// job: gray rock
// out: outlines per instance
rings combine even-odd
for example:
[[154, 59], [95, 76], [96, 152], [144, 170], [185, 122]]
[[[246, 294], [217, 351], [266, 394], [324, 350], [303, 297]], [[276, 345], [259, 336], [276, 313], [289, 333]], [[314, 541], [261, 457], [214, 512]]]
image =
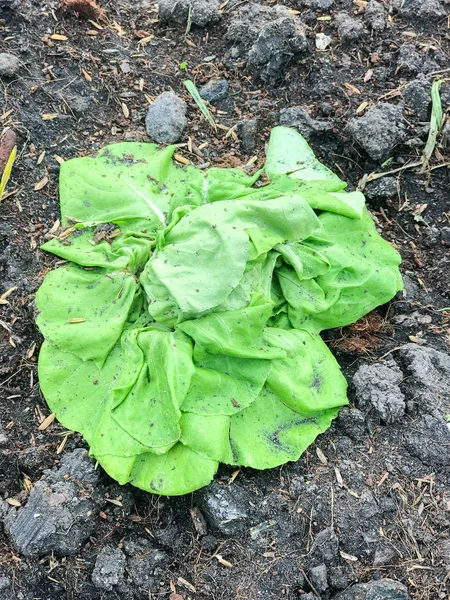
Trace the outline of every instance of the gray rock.
[[3, 576], [1, 576], [0, 579], [0, 591], [4, 591], [9, 589], [11, 585], [11, 581], [9, 577]]
[[201, 97], [211, 103], [215, 103], [221, 100], [224, 100], [228, 95], [229, 84], [227, 80], [222, 79], [220, 80], [212, 80], [200, 88], [199, 92]]
[[354, 118], [349, 121], [347, 129], [354, 139], [367, 153], [373, 160], [380, 160], [387, 157], [393, 150], [397, 144], [401, 143], [406, 138], [401, 108], [387, 103], [382, 103], [370, 109], [366, 114], [359, 118]]
[[276, 525], [276, 520], [271, 520], [269, 521], [265, 521], [253, 527], [251, 527], [249, 531], [251, 539], [258, 545], [262, 547], [268, 545], [270, 542], [270, 538], [273, 537], [274, 529]]
[[352, 567], [348, 564], [344, 565], [339, 565], [333, 566], [329, 568], [328, 579], [331, 587], [337, 590], [342, 590], [348, 587], [355, 579], [355, 575]]
[[402, 372], [395, 366], [391, 368], [381, 364], [374, 364], [372, 365], [362, 365], [358, 370], [353, 378], [353, 382], [359, 406], [366, 410], [373, 410], [378, 417], [386, 423], [392, 423], [401, 419], [405, 411], [405, 398], [400, 389], [399, 385], [403, 378]]
[[70, 107], [73, 112], [74, 112], [76, 116], [81, 117], [90, 110], [91, 105], [89, 99], [85, 97], [80, 95], [76, 95], [71, 97], [67, 100]]
[[373, 562], [373, 567], [377, 568], [394, 564], [398, 558], [398, 554], [391, 544], [389, 544], [385, 541], [381, 541], [377, 547], [375, 551]]
[[170, 561], [168, 555], [164, 552], [153, 547], [151, 543], [145, 538], [139, 538], [136, 540], [124, 540], [124, 548], [127, 558], [127, 571], [131, 580], [137, 587], [149, 589], [154, 585], [155, 579], [160, 573], [161, 570], [168, 566]]
[[159, 0], [158, 5], [158, 15], [161, 23], [174, 23], [180, 25], [186, 25], [190, 9], [191, 12], [191, 20], [192, 24], [203, 27], [210, 23], [218, 20], [220, 16], [219, 7], [219, 0]]
[[434, 409], [439, 404], [442, 397], [449, 397], [450, 393], [450, 355], [436, 350], [432, 348], [415, 344], [406, 344], [399, 350], [398, 355], [401, 364], [407, 377], [405, 385], [405, 389], [408, 396], [414, 400], [420, 407], [426, 410]]
[[418, 52], [414, 45], [406, 44], [400, 48], [397, 57], [397, 68], [399, 72], [410, 75], [413, 75], [417, 73], [422, 70], [423, 65], [424, 61], [424, 57], [422, 53]]
[[356, 441], [360, 440], [364, 437], [365, 431], [365, 421], [363, 413], [359, 410], [355, 408], [344, 407], [340, 410], [337, 424], [340, 430], [347, 436]]
[[405, 437], [406, 447], [410, 454], [418, 459], [424, 464], [438, 470], [443, 470], [448, 479], [449, 474], [448, 467], [450, 460], [449, 429], [448, 425], [443, 418], [436, 418], [430, 415], [425, 415], [417, 422], [415, 422], [413, 430], [406, 433]]
[[298, 130], [305, 138], [309, 139], [312, 134], [331, 130], [332, 125], [330, 123], [313, 119], [310, 116], [305, 110], [300, 107], [290, 107], [280, 111], [279, 121], [281, 125], [292, 127]]
[[360, 503], [357, 510], [359, 518], [364, 521], [368, 520], [379, 514], [379, 510], [375, 498], [370, 490], [364, 490], [360, 497]]
[[70, 476], [71, 480], [77, 481], [82, 484], [88, 484], [93, 485], [97, 484], [100, 478], [100, 471], [96, 467], [96, 461], [89, 457], [88, 451], [82, 448], [78, 448], [63, 456], [57, 471], [46, 471], [46, 481], [58, 481], [66, 475]]
[[405, 100], [406, 107], [411, 109], [421, 121], [428, 121], [431, 102], [430, 89], [430, 82], [427, 78], [420, 76], [407, 85], [403, 92], [403, 96]]
[[214, 482], [199, 492], [198, 497], [198, 504], [210, 525], [225, 535], [236, 535], [243, 532], [246, 526], [249, 514], [248, 509], [248, 493], [242, 488], [235, 484], [228, 487], [223, 487]]
[[357, 584], [337, 595], [334, 600], [408, 600], [407, 588], [400, 582], [389, 579], [379, 579], [381, 580], [372, 581], [362, 584]]
[[440, 0], [405, 0], [401, 2], [400, 9], [400, 14], [408, 20], [414, 21], [420, 24], [428, 23], [431, 21], [435, 21], [446, 17], [446, 11]]
[[333, 528], [329, 527], [319, 532], [314, 541], [307, 559], [315, 563], [321, 563], [332, 564], [338, 561], [339, 557], [339, 541]]
[[338, 27], [338, 33], [340, 38], [342, 42], [346, 44], [350, 44], [356, 42], [362, 38], [364, 34], [364, 27], [362, 23], [350, 17], [345, 13], [341, 13], [337, 15], [336, 20]]
[[242, 146], [245, 153], [250, 153], [254, 151], [256, 147], [256, 137], [258, 129], [258, 123], [257, 119], [251, 119], [249, 120], [243, 120], [237, 123], [236, 128], [236, 132], [242, 143]]
[[172, 92], [164, 92], [157, 97], [149, 109], [146, 118], [146, 129], [149, 137], [159, 143], [174, 143], [179, 141], [186, 125], [186, 103], [180, 98]]
[[93, 532], [95, 525], [95, 504], [93, 500], [80, 492], [79, 486], [70, 481], [61, 481], [51, 484], [44, 481], [38, 481], [33, 487], [27, 504], [17, 510], [13, 509], [7, 515], [4, 520], [6, 531], [12, 542], [19, 552], [27, 557], [44, 555], [52, 553], [63, 556], [76, 554], [84, 542]]
[[398, 196], [398, 192], [397, 181], [394, 177], [384, 177], [371, 183], [370, 182], [364, 192], [366, 196], [370, 200], [381, 200], [394, 199]]
[[108, 547], [104, 547], [99, 553], [97, 557], [92, 575], [92, 581], [95, 587], [109, 591], [113, 590], [113, 587], [121, 584], [124, 579], [125, 557], [121, 550], [117, 548]]
[[334, 5], [334, 0], [297, 0], [297, 6], [300, 8], [309, 8], [313, 10], [326, 10], [330, 8]]
[[386, 12], [384, 7], [381, 3], [376, 0], [370, 0], [368, 4], [364, 13], [364, 18], [366, 22], [372, 30], [377, 31], [382, 31], [385, 29], [386, 21]]
[[303, 25], [297, 16], [293, 16], [286, 7], [278, 6], [269, 7], [254, 3], [250, 3], [241, 7], [235, 17], [231, 20], [227, 33], [227, 39], [234, 44], [230, 55], [233, 59], [241, 57], [258, 70], [258, 74], [272, 85], [282, 82], [285, 67], [292, 57], [306, 53], [308, 49], [308, 44]]
[[314, 587], [319, 593], [323, 594], [328, 589], [327, 574], [327, 568], [325, 564], [321, 564], [312, 568], [309, 573], [309, 577]]
[[7, 53], [0, 53], [0, 77], [11, 77], [15, 75], [20, 69], [20, 63], [19, 59], [15, 56], [11, 54]]

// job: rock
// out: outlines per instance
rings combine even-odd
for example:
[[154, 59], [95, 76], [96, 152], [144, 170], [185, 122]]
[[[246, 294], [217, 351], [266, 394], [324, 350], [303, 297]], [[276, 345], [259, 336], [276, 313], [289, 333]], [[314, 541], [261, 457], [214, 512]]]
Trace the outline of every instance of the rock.
[[354, 20], [345, 13], [341, 13], [337, 15], [336, 20], [338, 28], [338, 33], [340, 38], [342, 42], [346, 44], [350, 44], [356, 42], [362, 38], [364, 34], [364, 28], [363, 24], [359, 21]]
[[149, 137], [159, 143], [174, 143], [179, 141], [186, 125], [186, 103], [180, 98], [172, 92], [164, 92], [157, 97], [149, 109], [146, 118], [146, 129]]
[[366, 196], [369, 200], [382, 200], [395, 199], [398, 195], [398, 187], [396, 178], [387, 176], [373, 182], [374, 183], [369, 183], [367, 187], [364, 192]]
[[151, 543], [145, 538], [139, 538], [136, 540], [124, 540], [124, 548], [127, 558], [127, 571], [132, 582], [137, 586], [141, 588], [148, 589], [154, 585], [155, 577], [158, 577], [160, 571], [168, 565], [169, 561], [168, 555], [164, 552], [153, 547]]
[[309, 573], [309, 577], [314, 587], [318, 592], [322, 594], [326, 591], [328, 587], [327, 576], [327, 568], [325, 564], [321, 564], [312, 568]]
[[202, 490], [198, 494], [198, 503], [202, 511], [210, 525], [217, 530], [226, 535], [236, 535], [243, 532], [246, 526], [249, 514], [248, 509], [248, 493], [242, 488], [235, 484], [229, 487], [223, 487], [214, 482]]
[[356, 441], [360, 440], [364, 437], [365, 431], [365, 421], [363, 413], [359, 410], [355, 408], [344, 407], [340, 410], [337, 424], [340, 430], [347, 436]]
[[300, 8], [307, 8], [319, 11], [326, 10], [332, 7], [334, 3], [334, 0], [297, 0], [297, 6]]
[[388, 542], [381, 541], [375, 551], [373, 563], [373, 568], [378, 568], [384, 566], [392, 565], [397, 559], [398, 555], [392, 545], [387, 543]]
[[433, 411], [440, 401], [440, 398], [445, 397], [450, 395], [450, 355], [436, 350], [432, 348], [415, 344], [405, 344], [398, 352], [399, 360], [407, 376], [405, 384], [405, 390], [407, 395], [415, 402], [417, 406], [427, 411]]
[[422, 76], [420, 76], [407, 85], [403, 92], [403, 96], [405, 100], [406, 107], [411, 109], [421, 121], [428, 121], [429, 117], [429, 112], [431, 103], [430, 88], [431, 85], [429, 80]]
[[46, 481], [58, 481], [66, 475], [70, 476], [71, 480], [77, 481], [82, 484], [96, 485], [100, 478], [100, 472], [96, 467], [96, 461], [89, 457], [88, 451], [82, 448], [78, 448], [63, 456], [57, 471], [46, 471]]
[[227, 39], [233, 43], [233, 47], [229, 55], [229, 59], [244, 58], [249, 65], [257, 69], [259, 76], [273, 85], [279, 84], [282, 80], [284, 75], [284, 69], [292, 57], [306, 53], [308, 49], [308, 44], [303, 25], [297, 16], [292, 15], [286, 7], [277, 5], [272, 7], [252, 3], [241, 6], [236, 16], [231, 21], [226, 34]]
[[376, 0], [370, 0], [368, 4], [364, 13], [364, 18], [366, 22], [372, 30], [377, 31], [382, 31], [385, 29], [386, 21], [386, 12], [383, 5]]
[[227, 80], [221, 79], [223, 80], [212, 80], [200, 88], [199, 92], [201, 97], [211, 103], [215, 103], [221, 100], [224, 100], [228, 95], [229, 84]]
[[381, 364], [374, 364], [372, 365], [362, 365], [355, 374], [353, 380], [358, 405], [367, 411], [373, 410], [378, 417], [386, 423], [392, 423], [399, 420], [403, 417], [405, 410], [405, 398], [400, 389], [399, 385], [403, 378], [402, 373], [394, 363], [393, 369]]
[[72, 481], [60, 481], [50, 485], [44, 481], [39, 481], [33, 486], [27, 504], [16, 511], [11, 509], [4, 521], [7, 534], [18, 551], [27, 557], [43, 555], [53, 553], [60, 556], [75, 555], [84, 542], [93, 532], [95, 525], [95, 503], [88, 497], [80, 492], [80, 488]]
[[414, 21], [420, 24], [428, 23], [431, 21], [435, 21], [446, 17], [446, 11], [442, 3], [438, 0], [405, 0], [401, 2], [400, 9], [400, 14], [408, 20]]
[[19, 59], [15, 56], [11, 54], [7, 53], [0, 53], [0, 77], [11, 77], [15, 75], [20, 69], [20, 63]]
[[270, 537], [273, 536], [273, 530], [276, 525], [276, 521], [270, 520], [261, 523], [253, 527], [251, 527], [249, 531], [251, 539], [258, 545], [262, 547], [270, 544]]
[[386, 158], [398, 144], [405, 140], [405, 130], [402, 117], [402, 108], [386, 103], [381, 103], [366, 112], [362, 117], [350, 119], [347, 129], [354, 139], [367, 153], [373, 160], [380, 160]]
[[236, 132], [241, 141], [244, 152], [248, 154], [254, 151], [256, 146], [256, 136], [258, 129], [258, 123], [257, 119], [252, 119], [248, 120], [243, 120], [238, 122], [236, 126]]
[[370, 490], [364, 490], [360, 497], [360, 503], [357, 510], [359, 518], [364, 521], [368, 520], [379, 514], [378, 506], [374, 496]]
[[0, 591], [4, 591], [9, 589], [11, 585], [11, 581], [9, 577], [4, 576], [0, 576]]
[[413, 431], [407, 432], [405, 436], [406, 446], [411, 455], [417, 458], [424, 464], [435, 469], [443, 469], [448, 474], [448, 466], [450, 462], [449, 427], [443, 418], [436, 418], [430, 415], [426, 415], [417, 422], [415, 422]]
[[339, 590], [347, 588], [355, 579], [353, 568], [349, 564], [343, 565], [345, 566], [339, 565], [333, 566], [329, 569], [328, 578], [330, 584], [333, 589]]
[[92, 575], [92, 581], [96, 587], [104, 590], [111, 591], [113, 587], [121, 584], [124, 579], [125, 557], [121, 550], [117, 548], [108, 547], [104, 547], [99, 553], [97, 557]]
[[335, 596], [334, 600], [408, 600], [407, 588], [400, 582], [389, 579], [379, 579], [381, 580], [371, 581], [367, 583], [354, 585], [343, 592]]
[[76, 95], [71, 97], [67, 99], [67, 101], [71, 109], [77, 117], [81, 117], [90, 110], [91, 105], [89, 99], [85, 97], [80, 95]]
[[339, 557], [339, 541], [333, 528], [329, 527], [319, 532], [314, 541], [307, 559], [315, 563], [321, 563], [332, 564], [338, 561]]
[[[446, 246], [450, 246], [450, 227], [442, 227], [440, 231], [440, 237], [442, 245]], [[0, 445], [2, 445], [1, 440], [1, 433], [0, 436]]]
[[418, 73], [422, 68], [424, 60], [422, 53], [418, 52], [413, 45], [406, 44], [401, 47], [398, 53], [397, 60], [397, 68], [399, 72], [404, 73], [409, 75]]
[[312, 134], [330, 130], [332, 126], [330, 123], [312, 119], [308, 113], [303, 109], [299, 107], [290, 107], [280, 111], [280, 115], [279, 119], [280, 125], [290, 126], [298, 130], [305, 138], [309, 139]]
[[179, 25], [186, 25], [190, 11], [191, 13], [191, 20], [192, 24], [204, 27], [209, 23], [218, 20], [220, 16], [219, 7], [219, 0], [159, 0], [158, 5], [158, 15], [160, 23], [175, 23]]

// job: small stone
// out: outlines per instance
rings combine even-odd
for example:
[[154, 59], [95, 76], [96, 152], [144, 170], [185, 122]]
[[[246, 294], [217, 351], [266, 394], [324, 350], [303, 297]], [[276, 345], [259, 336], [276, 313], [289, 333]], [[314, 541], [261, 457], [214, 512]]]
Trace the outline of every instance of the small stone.
[[421, 121], [428, 121], [429, 113], [431, 103], [430, 88], [430, 81], [424, 77], [420, 76], [407, 85], [403, 92], [403, 96], [405, 100], [406, 107], [411, 109]]
[[229, 84], [227, 80], [212, 80], [200, 88], [199, 92], [201, 97], [211, 103], [215, 103], [221, 100], [224, 100], [228, 95]]
[[211, 22], [218, 20], [220, 16], [219, 5], [219, 0], [159, 0], [158, 5], [158, 15], [161, 23], [175, 23], [179, 25], [186, 25], [190, 13], [191, 23], [200, 27], [204, 27]]
[[248, 154], [254, 151], [256, 147], [256, 137], [258, 129], [258, 123], [257, 119], [252, 119], [248, 120], [243, 120], [238, 122], [236, 126], [236, 132], [241, 141], [244, 152]]
[[368, 4], [364, 13], [364, 18], [367, 23], [372, 30], [377, 31], [382, 31], [385, 29], [386, 21], [386, 12], [382, 4], [376, 0], [370, 0]]
[[[89, 454], [87, 450], [83, 448], [78, 448], [69, 453], [66, 454], [62, 459], [58, 469], [58, 477], [60, 478], [69, 475], [71, 479], [80, 483], [93, 485], [97, 484], [100, 478], [100, 471], [96, 467], [96, 461], [89, 457]], [[48, 474], [52, 473], [51, 478], [54, 479], [53, 474], [55, 472], [47, 472]]]
[[337, 561], [339, 556], [339, 540], [333, 528], [329, 527], [319, 532], [316, 537], [311, 548], [308, 558], [315, 562], [324, 562], [328, 564], [331, 564]]
[[398, 197], [398, 191], [397, 180], [393, 177], [384, 177], [371, 183], [370, 182], [364, 192], [366, 196], [369, 200], [377, 201], [382, 200], [392, 200]]
[[140, 588], [149, 589], [153, 584], [160, 571], [168, 565], [169, 561], [168, 555], [164, 552], [158, 549], [154, 548], [150, 542], [144, 538], [139, 538], [135, 540], [124, 540], [124, 548], [127, 558], [127, 571], [133, 583]]
[[404, 127], [401, 108], [387, 103], [381, 103], [372, 108], [363, 116], [359, 118], [354, 118], [350, 120], [347, 126], [348, 131], [356, 142], [363, 148], [372, 159], [379, 160], [386, 158], [398, 144], [405, 140], [405, 129]]
[[378, 568], [384, 566], [392, 565], [396, 560], [398, 556], [397, 552], [395, 550], [391, 545], [384, 542], [380, 542], [379, 546], [376, 548], [374, 556], [373, 565], [374, 568]]
[[333, 566], [329, 569], [328, 578], [331, 587], [337, 590], [345, 589], [355, 580], [355, 576], [352, 567], [348, 564], [344, 565], [339, 565]]
[[246, 526], [249, 514], [248, 509], [248, 494], [242, 487], [235, 485], [228, 487], [223, 487], [214, 482], [202, 490], [198, 494], [198, 503], [202, 511], [210, 525], [217, 530], [226, 535], [236, 535], [243, 532]]
[[74, 112], [77, 117], [83, 116], [90, 108], [90, 104], [89, 99], [81, 95], [77, 95], [67, 99], [70, 109]]
[[281, 125], [292, 127], [296, 129], [306, 138], [309, 139], [312, 134], [327, 131], [331, 129], [331, 125], [330, 123], [312, 119], [306, 111], [300, 107], [290, 107], [280, 111], [279, 121]]
[[405, 398], [398, 385], [402, 382], [403, 375], [396, 365], [390, 368], [382, 364], [374, 364], [372, 365], [362, 365], [355, 374], [353, 380], [353, 385], [355, 389], [358, 405], [366, 410], [373, 410], [378, 417], [386, 423], [392, 423], [399, 420], [403, 417], [405, 410]]
[[365, 431], [365, 421], [363, 413], [359, 410], [355, 408], [344, 407], [340, 410], [337, 424], [340, 430], [347, 436], [356, 441], [360, 440], [364, 437]]
[[325, 564], [321, 564], [312, 568], [309, 573], [309, 577], [314, 587], [318, 592], [322, 594], [326, 591], [328, 587], [327, 576], [327, 568]]
[[115, 585], [116, 586], [122, 583], [124, 579], [125, 557], [121, 550], [117, 548], [105, 547], [100, 552], [97, 557], [92, 575], [92, 581], [95, 587], [109, 591], [111, 591]]
[[157, 97], [149, 109], [146, 118], [146, 129], [149, 137], [159, 143], [175, 143], [179, 141], [186, 126], [186, 103], [180, 98], [172, 92], [164, 92]]
[[400, 582], [389, 579], [381, 579], [379, 580], [371, 581], [367, 583], [354, 585], [336, 596], [333, 600], [408, 600], [408, 595], [407, 588]]
[[345, 13], [341, 13], [337, 16], [336, 20], [338, 27], [338, 33], [343, 43], [348, 43], [348, 44], [356, 42], [362, 38], [364, 34], [364, 27], [362, 23], [350, 17]]
[[431, 21], [435, 21], [446, 17], [446, 11], [440, 0], [405, 0], [401, 2], [400, 11], [401, 15], [407, 19], [412, 21], [416, 21], [418, 24], [427, 23]]
[[370, 490], [364, 490], [360, 497], [360, 503], [357, 510], [359, 516], [361, 520], [366, 521], [370, 519], [379, 514], [378, 506], [374, 496]]
[[5, 77], [11, 77], [19, 71], [20, 67], [20, 63], [19, 59], [15, 56], [11, 54], [7, 53], [0, 53], [0, 77], [4, 76]]
[[417, 51], [413, 45], [406, 44], [400, 48], [397, 58], [397, 67], [399, 72], [411, 75], [413, 75], [421, 71], [424, 61], [423, 54]]

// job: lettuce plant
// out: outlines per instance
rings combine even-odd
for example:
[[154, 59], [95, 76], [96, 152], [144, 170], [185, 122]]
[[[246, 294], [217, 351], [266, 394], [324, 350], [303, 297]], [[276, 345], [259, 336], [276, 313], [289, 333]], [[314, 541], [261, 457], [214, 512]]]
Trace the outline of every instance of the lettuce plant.
[[346, 185], [317, 160], [303, 137], [282, 126], [272, 131], [264, 169], [251, 176], [237, 169], [178, 167], [171, 161], [175, 146], [160, 149], [147, 143], [117, 143], [104, 148], [95, 158], [76, 158], [62, 164], [60, 180], [61, 214], [65, 232], [42, 247], [67, 262], [47, 275], [36, 296], [38, 325], [45, 338], [39, 357], [39, 375], [44, 397], [63, 425], [83, 434], [95, 459], [121, 484], [129, 482], [153, 494], [182, 495], [204, 486], [213, 478], [220, 462], [265, 470], [295, 459], [326, 429], [346, 402], [346, 383], [337, 363], [319, 335], [321, 330], [347, 325], [393, 297], [402, 286], [397, 252], [378, 235], [360, 192], [344, 192]]

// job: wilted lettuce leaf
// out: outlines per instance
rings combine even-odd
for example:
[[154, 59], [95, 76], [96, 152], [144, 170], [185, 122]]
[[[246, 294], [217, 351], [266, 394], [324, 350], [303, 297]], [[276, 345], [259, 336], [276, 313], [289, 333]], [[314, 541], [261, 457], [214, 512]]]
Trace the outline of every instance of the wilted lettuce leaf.
[[393, 297], [402, 286], [397, 252], [378, 235], [360, 192], [345, 193], [345, 184], [317, 160], [305, 140], [297, 132], [279, 126], [272, 131], [265, 170], [250, 176], [237, 169], [177, 168], [172, 161], [174, 145], [162, 150], [151, 144], [123, 143], [108, 146], [94, 158], [77, 158], [62, 164], [60, 182], [62, 221], [71, 229], [43, 245], [44, 249], [70, 262], [48, 274], [36, 296], [38, 325], [46, 339], [38, 361], [41, 387], [48, 404], [65, 426], [82, 433], [103, 468], [122, 484], [128, 482], [152, 493], [182, 495], [209, 483], [221, 462], [264, 470], [296, 459], [335, 418], [340, 406], [346, 404], [346, 383], [337, 363], [318, 333], [324, 329], [349, 324]]

